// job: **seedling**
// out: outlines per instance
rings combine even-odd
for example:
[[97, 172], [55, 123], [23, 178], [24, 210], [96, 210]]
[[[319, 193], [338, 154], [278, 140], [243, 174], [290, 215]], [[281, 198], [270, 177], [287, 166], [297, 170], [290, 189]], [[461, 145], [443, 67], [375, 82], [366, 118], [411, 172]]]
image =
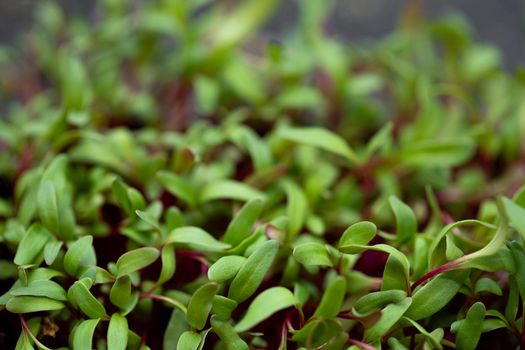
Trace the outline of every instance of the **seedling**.
[[476, 42], [463, 18], [451, 16], [429, 22], [410, 13], [400, 19], [400, 28], [379, 42], [358, 46], [340, 41], [325, 30], [331, 7], [331, 1], [299, 1], [299, 22], [275, 42], [258, 30], [277, 8], [278, 1], [254, 0], [240, 2], [99, 0], [96, 20], [69, 19], [53, 2], [39, 5], [37, 26], [16, 50], [4, 47], [0, 52], [0, 280], [0, 348], [5, 349], [171, 349], [186, 350], [209, 349], [426, 349], [525, 348], [525, 190], [523, 186], [525, 75], [519, 68], [513, 74], [501, 68], [500, 53], [491, 46]]

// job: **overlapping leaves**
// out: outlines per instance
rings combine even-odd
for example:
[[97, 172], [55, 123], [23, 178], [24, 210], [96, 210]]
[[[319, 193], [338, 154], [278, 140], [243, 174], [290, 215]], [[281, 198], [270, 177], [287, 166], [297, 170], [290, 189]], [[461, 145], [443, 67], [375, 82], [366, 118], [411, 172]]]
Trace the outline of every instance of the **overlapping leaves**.
[[100, 1], [100, 19], [91, 26], [70, 22], [54, 4], [41, 7], [39, 30], [30, 41], [32, 66], [17, 78], [17, 67], [3, 70], [10, 53], [0, 53], [0, 67], [7, 84], [0, 84], [0, 99], [8, 97], [7, 120], [0, 120], [0, 276], [5, 293], [0, 296], [1, 316], [18, 314], [20, 336], [9, 345], [18, 349], [47, 348], [47, 342], [74, 349], [150, 349], [204, 349], [371, 348], [474, 349], [498, 332], [507, 348], [524, 347], [522, 311], [525, 297], [525, 190], [521, 179], [524, 73], [509, 75], [499, 69], [497, 52], [472, 42], [465, 24], [458, 18], [446, 18], [430, 24], [408, 16], [403, 29], [364, 53], [341, 44], [323, 31], [330, 4], [317, 1], [300, 1], [299, 26], [283, 43], [267, 43], [262, 51], [258, 40], [247, 41], [277, 6], [277, 1], [251, 0], [241, 4], [194, 2], [148, 2]]

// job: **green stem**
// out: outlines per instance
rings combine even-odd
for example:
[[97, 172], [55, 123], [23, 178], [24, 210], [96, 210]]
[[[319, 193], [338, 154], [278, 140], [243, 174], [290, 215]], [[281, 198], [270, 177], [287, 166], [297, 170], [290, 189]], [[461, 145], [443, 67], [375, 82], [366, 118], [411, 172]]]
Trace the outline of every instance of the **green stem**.
[[186, 316], [187, 312], [187, 308], [179, 302], [165, 296], [153, 294], [146, 292], [141, 295], [141, 299], [148, 298], [150, 299], [162, 301], [171, 305], [177, 308], [182, 311]]

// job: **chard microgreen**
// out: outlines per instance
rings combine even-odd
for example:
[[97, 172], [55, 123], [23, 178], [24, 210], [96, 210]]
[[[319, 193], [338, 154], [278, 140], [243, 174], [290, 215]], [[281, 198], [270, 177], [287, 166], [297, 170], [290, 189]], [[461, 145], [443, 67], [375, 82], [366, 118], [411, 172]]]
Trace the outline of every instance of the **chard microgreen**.
[[334, 1], [301, 1], [288, 35], [269, 40], [266, 30], [274, 13], [282, 11], [277, 0], [221, 1], [145, 1], [99, 0], [94, 2], [96, 21], [72, 17], [51, 0], [38, 5], [35, 27], [16, 48], [0, 48], [0, 127], [0, 296], [1, 348], [98, 350], [197, 349], [424, 349], [525, 348], [525, 187], [522, 182], [525, 131], [523, 122], [525, 79], [522, 69], [504, 68], [498, 49], [477, 43], [467, 22], [457, 15], [427, 20], [416, 4], [400, 18], [400, 26], [385, 38], [362, 45], [345, 43], [327, 27], [343, 6]]
[[64, 308], [65, 304], [63, 302], [45, 297], [29, 296], [14, 296], [9, 299], [6, 305], [7, 310], [13, 313], [29, 313], [41, 311], [47, 311], [58, 310]]
[[218, 286], [215, 282], [210, 282], [198, 288], [192, 296], [188, 305], [187, 314], [188, 323], [193, 327], [200, 330], [205, 326], [207, 319], [212, 308], [213, 300], [218, 290]]
[[155, 261], [159, 255], [159, 251], [155, 248], [147, 247], [143, 247], [127, 252], [118, 258], [116, 264], [116, 268], [118, 272], [118, 277], [124, 276], [141, 269], [149, 265]]
[[277, 311], [296, 305], [298, 302], [294, 295], [288, 289], [281, 287], [275, 287], [264, 291], [257, 296], [250, 305], [246, 313], [234, 327], [236, 331], [240, 332], [248, 330], [262, 321], [268, 318]]
[[99, 323], [100, 319], [91, 319], [85, 320], [80, 322], [77, 326], [74, 331], [73, 340], [73, 350], [88, 350], [92, 349], [92, 345], [94, 333], [96, 328]]
[[250, 255], [235, 276], [229, 287], [228, 297], [238, 302], [242, 302], [252, 295], [262, 282], [266, 274], [270, 268], [277, 254], [278, 248], [278, 241], [270, 240], [264, 243], [263, 243]]
[[107, 338], [108, 350], [124, 350], [127, 348], [128, 338], [128, 323], [126, 318], [115, 312], [111, 317], [109, 323], [107, 334]]

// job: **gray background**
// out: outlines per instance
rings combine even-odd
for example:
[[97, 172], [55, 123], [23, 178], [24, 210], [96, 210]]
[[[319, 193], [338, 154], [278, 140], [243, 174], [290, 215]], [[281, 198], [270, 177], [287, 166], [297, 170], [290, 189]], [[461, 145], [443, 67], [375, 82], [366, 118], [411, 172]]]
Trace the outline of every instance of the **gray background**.
[[[425, 13], [429, 17], [436, 17], [449, 12], [459, 12], [466, 16], [474, 28], [477, 39], [484, 42], [491, 42], [495, 44], [503, 51], [506, 67], [514, 67], [518, 65], [525, 65], [525, 0], [421, 0]], [[330, 25], [330, 31], [340, 37], [353, 42], [366, 41], [381, 37], [394, 29], [405, 0], [338, 0]], [[0, 0], [0, 44], [12, 43], [31, 26], [35, 6], [40, 0]], [[284, 32], [297, 16], [297, 7], [294, 0], [281, 0], [281, 7], [265, 29], [273, 36], [277, 36]], [[92, 16], [95, 0], [59, 0], [66, 10], [68, 15]], [[311, 1], [324, 1], [322, 0], [307, 0]]]

